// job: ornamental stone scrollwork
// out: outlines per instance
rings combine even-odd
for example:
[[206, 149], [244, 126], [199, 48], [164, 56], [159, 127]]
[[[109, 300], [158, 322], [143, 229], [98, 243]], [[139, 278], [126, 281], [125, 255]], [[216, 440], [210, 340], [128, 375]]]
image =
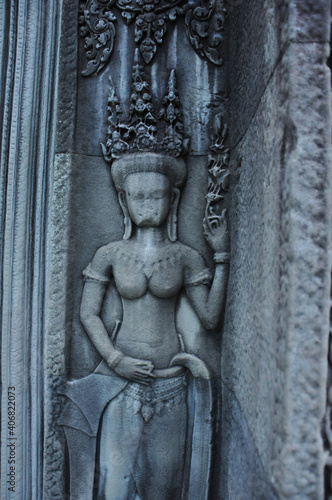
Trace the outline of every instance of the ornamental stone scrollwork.
[[81, 28], [80, 32], [85, 41], [84, 47], [88, 61], [86, 68], [82, 73], [83, 77], [100, 72], [109, 60], [113, 50], [116, 33], [115, 23], [119, 20], [115, 13], [119, 13], [127, 24], [135, 23], [135, 41], [146, 64], [150, 63], [156, 54], [158, 45], [162, 45], [167, 29], [168, 22], [175, 22], [178, 17], [184, 17], [187, 35], [193, 48], [200, 56], [205, 58], [217, 65], [221, 65], [223, 61], [221, 53], [224, 26], [227, 10], [223, 0], [193, 0], [187, 2], [183, 0], [89, 0], [81, 4], [79, 22]]

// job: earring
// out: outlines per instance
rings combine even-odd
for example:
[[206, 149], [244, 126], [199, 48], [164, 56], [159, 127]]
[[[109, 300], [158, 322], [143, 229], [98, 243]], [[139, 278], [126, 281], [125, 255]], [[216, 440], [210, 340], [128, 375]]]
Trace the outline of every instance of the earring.
[[119, 203], [122, 209], [124, 216], [124, 223], [125, 229], [123, 237], [123, 240], [127, 240], [131, 237], [132, 233], [132, 221], [129, 214], [125, 201], [124, 196], [124, 194], [121, 190], [118, 195]]
[[173, 242], [177, 241], [177, 214], [180, 197], [180, 193], [179, 189], [175, 188], [173, 190], [174, 195], [174, 199], [171, 208], [167, 221], [167, 230], [168, 238], [169, 238], [171, 242]]

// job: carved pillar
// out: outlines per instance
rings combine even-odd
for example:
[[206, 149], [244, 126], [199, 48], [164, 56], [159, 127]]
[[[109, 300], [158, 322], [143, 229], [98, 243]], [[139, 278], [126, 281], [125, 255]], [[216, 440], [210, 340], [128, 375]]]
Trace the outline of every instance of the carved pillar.
[[[227, 493], [230, 498], [250, 497], [277, 498], [324, 498], [324, 447], [321, 433], [325, 410], [329, 306], [331, 234], [331, 107], [330, 72], [326, 62], [329, 53], [330, 7], [329, 2], [300, 1], [268, 2], [257, 0], [233, 9], [231, 20], [229, 53], [232, 61], [229, 67], [231, 115], [230, 132], [232, 169], [237, 172], [238, 180], [232, 191], [232, 259], [229, 296], [230, 300], [223, 339], [224, 400], [225, 418], [232, 414], [231, 424], [224, 422], [225, 452], [232, 450], [225, 464], [228, 481]], [[240, 448], [245, 451], [241, 460], [236, 450]]]
[[2, 388], [1, 409], [1, 499], [42, 498], [43, 477], [44, 379], [45, 306], [47, 299], [48, 248], [48, 224], [54, 155], [55, 110], [56, 102], [56, 76], [58, 64], [59, 32], [61, 2], [57, 1], [13, 1], [1, 2], [0, 13], [2, 53], [1, 66], [1, 120], [2, 130], [1, 153], [1, 304], [2, 308], [1, 323], [2, 346], [1, 369]]

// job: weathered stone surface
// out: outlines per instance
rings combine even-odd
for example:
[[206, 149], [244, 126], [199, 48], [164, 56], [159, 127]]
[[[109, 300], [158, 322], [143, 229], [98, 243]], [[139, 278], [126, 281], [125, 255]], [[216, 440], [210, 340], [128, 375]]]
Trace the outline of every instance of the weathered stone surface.
[[[275, 68], [259, 56], [261, 37], [270, 35], [272, 21], [248, 43], [239, 44], [233, 55], [236, 68], [230, 75], [230, 99], [235, 123], [232, 130], [233, 144], [240, 140], [232, 155], [234, 170], [232, 207], [230, 214], [233, 223], [232, 244], [233, 257], [231, 269], [229, 297], [223, 343], [223, 378], [231, 398], [237, 400], [252, 435], [255, 451], [247, 449], [252, 461], [257, 451], [261, 459], [266, 481], [271, 483], [279, 498], [323, 498], [324, 453], [320, 431], [325, 405], [329, 303], [330, 235], [330, 200], [331, 178], [329, 73], [326, 66], [328, 45], [320, 43], [293, 43], [292, 39], [315, 42], [315, 27], [325, 25], [329, 15], [328, 6], [318, 2], [313, 11], [317, 17], [314, 21], [309, 15], [309, 2], [289, 2], [288, 28], [275, 41]], [[239, 86], [255, 69], [255, 61], [258, 68], [260, 91], [255, 85]], [[236, 461], [228, 460], [229, 485], [239, 473]], [[245, 61], [246, 46], [253, 47], [253, 54]], [[247, 10], [248, 20], [243, 19], [245, 32], [252, 21]], [[236, 431], [230, 439], [241, 440]], [[326, 40], [326, 32], [318, 40]], [[266, 80], [266, 88], [260, 82]], [[265, 5], [262, 16], [266, 15]]]
[[[49, 212], [49, 188], [51, 180], [53, 158], [56, 78], [55, 73], [58, 49], [58, 27], [60, 4], [51, 0], [29, 2], [3, 1], [0, 6], [1, 48], [2, 65], [1, 70], [1, 167], [0, 190], [1, 257], [0, 261], [1, 289], [1, 463], [1, 499], [41, 498], [42, 494], [43, 468], [43, 408], [44, 402], [43, 369], [44, 309], [47, 282], [47, 239], [46, 222]], [[15, 439], [15, 463], [8, 464], [9, 454], [7, 444]], [[10, 491], [7, 483], [10, 466], [15, 468], [14, 490]], [[9, 406], [9, 387], [14, 396]], [[9, 423], [10, 417], [14, 417], [13, 430]]]
[[[324, 454], [320, 428], [324, 414], [329, 303], [331, 215], [330, 78], [327, 67], [330, 14], [329, 2], [322, 0], [251, 0], [228, 0], [232, 7], [229, 20], [230, 39], [228, 65], [218, 71], [193, 53], [182, 24], [171, 26], [149, 72], [155, 102], [161, 101], [170, 69], [175, 67], [184, 108], [185, 129], [192, 141], [187, 161], [189, 173], [179, 212], [179, 239], [200, 252], [209, 263], [212, 255], [204, 240], [201, 224], [204, 213], [207, 178], [206, 157], [210, 147], [211, 117], [228, 103], [233, 170], [230, 215], [232, 234], [232, 259], [222, 357], [223, 397], [223, 423], [215, 438], [222, 461], [221, 474], [213, 470], [214, 496], [218, 498], [216, 483], [221, 478], [220, 498], [287, 499], [314, 499], [323, 497]], [[10, 1], [0, 4], [1, 40], [4, 55], [1, 62], [2, 122], [0, 217], [4, 244], [1, 255], [2, 305], [2, 384], [17, 387], [17, 492], [9, 498], [65, 498], [65, 445], [58, 424], [61, 402], [58, 391], [65, 379], [90, 374], [100, 359], [84, 331], [78, 316], [82, 290], [81, 273], [98, 247], [110, 241], [121, 239], [123, 231], [122, 218], [107, 166], [103, 162], [99, 143], [105, 139], [108, 77], [111, 73], [122, 100], [128, 95], [133, 53], [132, 26], [120, 25], [111, 66], [98, 76], [86, 80], [76, 73], [84, 68], [82, 40], [78, 43], [77, 2], [47, 0]], [[189, 351], [199, 355], [215, 374], [219, 368], [219, 339], [204, 329], [184, 297], [177, 310], [177, 328], [182, 331]], [[105, 301], [115, 305], [103, 312], [103, 319], [111, 326], [119, 298], [112, 289]], [[55, 73], [59, 74], [58, 127], [54, 122]], [[2, 399], [2, 431], [6, 431], [6, 391]], [[8, 498], [6, 476], [2, 475], [1, 498]], [[2, 447], [2, 471], [7, 467], [6, 449]], [[62, 10], [62, 45], [58, 47]], [[54, 140], [57, 152], [53, 178]]]
[[229, 216], [233, 222], [231, 238], [232, 250], [232, 263], [230, 273], [229, 293], [232, 298], [227, 305], [222, 347], [223, 357], [222, 365], [224, 383], [234, 392], [254, 437], [255, 444], [265, 469], [269, 467], [272, 459], [271, 438], [274, 432], [274, 406], [281, 386], [275, 382], [278, 372], [278, 351], [281, 347], [278, 331], [280, 244], [280, 154], [283, 129], [283, 123], [278, 104], [278, 81], [274, 78], [265, 92], [257, 112], [244, 138], [232, 154], [232, 163], [239, 181], [232, 187], [232, 202]]
[[325, 62], [329, 51], [328, 44], [291, 44], [285, 56], [289, 74], [288, 79], [289, 100], [288, 115], [292, 125], [294, 141], [288, 139], [291, 135], [287, 129], [285, 153], [281, 163], [285, 168], [282, 228], [284, 239], [282, 250], [283, 265], [281, 270], [286, 278], [285, 288], [281, 294], [283, 306], [280, 315], [280, 326], [285, 332], [287, 351], [286, 382], [288, 393], [285, 397], [287, 421], [285, 427], [286, 438], [278, 466], [282, 472], [276, 479], [282, 498], [298, 495], [309, 498], [316, 495], [321, 498], [323, 494], [323, 477], [324, 455], [320, 428], [324, 414], [326, 394], [327, 346], [329, 323], [330, 255], [331, 201], [330, 197], [331, 183], [330, 102], [330, 76]]
[[249, 428], [246, 420], [237, 400], [227, 386], [222, 385], [222, 412], [227, 415], [227, 422], [221, 428], [221, 461], [222, 465], [221, 472], [222, 476], [227, 477], [227, 481], [221, 481], [221, 488], [214, 498], [227, 499], [236, 499], [277, 500], [278, 496], [277, 493], [271, 484], [263, 466], [261, 458], [257, 449], [255, 440]]
[[49, 273], [50, 279], [48, 286], [49, 292], [47, 299], [48, 309], [44, 346], [45, 358], [45, 409], [44, 432], [44, 475], [43, 482], [44, 486], [43, 499], [63, 499], [65, 462], [64, 452], [65, 446], [64, 437], [58, 425], [59, 416], [62, 406], [62, 401], [58, 391], [65, 381], [67, 365], [65, 355], [68, 344], [68, 334], [71, 326], [68, 320], [68, 298], [67, 294], [68, 270], [68, 253], [70, 237], [70, 204], [71, 184], [70, 167], [72, 160], [72, 154], [58, 154], [55, 159], [53, 185], [53, 199], [50, 223]]
[[59, 66], [59, 73], [58, 92], [59, 96], [57, 113], [56, 150], [57, 153], [65, 152], [66, 153], [74, 152], [74, 144], [76, 123], [77, 89], [78, 42], [77, 34], [78, 2], [73, 2], [70, 0], [64, 0], [62, 4], [61, 29], [61, 40]]
[[250, 5], [242, 3], [234, 7], [230, 14], [228, 58], [228, 74], [230, 130], [230, 142], [233, 147], [241, 140], [256, 112], [261, 98], [287, 43], [288, 13], [283, 2], [276, 2], [272, 0], [253, 0]]
[[289, 31], [288, 36], [290, 41], [302, 42], [329, 42], [330, 32], [330, 4], [329, 0], [294, 0], [289, 3]]

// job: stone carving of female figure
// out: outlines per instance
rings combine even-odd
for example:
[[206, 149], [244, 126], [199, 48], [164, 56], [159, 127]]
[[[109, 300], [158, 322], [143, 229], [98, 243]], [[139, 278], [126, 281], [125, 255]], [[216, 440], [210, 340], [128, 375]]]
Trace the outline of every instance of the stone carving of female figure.
[[[161, 116], [167, 122], [165, 138], [159, 143], [156, 138], [157, 128], [148, 85], [141, 72], [139, 54], [135, 54], [130, 114], [127, 124], [119, 121], [118, 100], [113, 92], [110, 97], [109, 138], [104, 154], [106, 160], [109, 150], [112, 177], [124, 215], [125, 231], [123, 239], [99, 248], [91, 262], [83, 272], [85, 281], [80, 314], [82, 324], [103, 360], [94, 373], [82, 379], [68, 382], [62, 393], [68, 398], [60, 422], [66, 434], [70, 463], [70, 496], [72, 500], [87, 500], [93, 497], [108, 500], [204, 500], [208, 498], [209, 471], [211, 456], [211, 415], [212, 401], [209, 369], [197, 356], [187, 353], [183, 340], [176, 330], [176, 309], [179, 296], [183, 289], [204, 326], [209, 329], [215, 328], [221, 316], [226, 290], [228, 271], [228, 233], [225, 211], [219, 216], [207, 212], [203, 224], [206, 239], [214, 251], [215, 269], [213, 278], [198, 251], [177, 241], [177, 212], [181, 190], [186, 178], [186, 168], [183, 158], [183, 130], [174, 70], [171, 74]], [[116, 318], [116, 327], [110, 336], [101, 318], [104, 299], [110, 282], [116, 287], [122, 303], [122, 317]], [[128, 152], [133, 135], [133, 153]], [[150, 152], [160, 146], [161, 152]]]
[[[133, 500], [137, 493], [142, 500], [180, 499], [182, 494], [187, 424], [186, 380], [184, 365], [188, 367], [196, 377], [207, 377], [205, 365], [196, 357], [185, 353], [185, 347], [179, 338], [175, 325], [176, 304], [181, 290], [185, 288], [188, 298], [204, 326], [209, 329], [215, 328], [220, 318], [224, 300], [228, 270], [225, 264], [225, 253], [228, 249], [228, 234], [225, 213], [220, 217], [220, 223], [212, 230], [205, 219], [204, 226], [206, 239], [215, 252], [216, 265], [213, 279], [197, 251], [177, 241], [176, 234], [177, 211], [180, 195], [179, 188], [184, 184], [186, 169], [183, 160], [152, 153], [125, 155], [112, 164], [112, 174], [125, 220], [125, 233], [123, 241], [113, 242], [100, 248], [84, 272], [85, 282], [81, 306], [81, 320], [94, 345], [112, 372], [126, 381], [126, 386], [107, 406], [103, 415], [100, 434], [98, 498], [110, 500]], [[116, 337], [110, 338], [100, 317], [100, 313], [105, 292], [112, 278], [121, 297], [123, 314]]]

